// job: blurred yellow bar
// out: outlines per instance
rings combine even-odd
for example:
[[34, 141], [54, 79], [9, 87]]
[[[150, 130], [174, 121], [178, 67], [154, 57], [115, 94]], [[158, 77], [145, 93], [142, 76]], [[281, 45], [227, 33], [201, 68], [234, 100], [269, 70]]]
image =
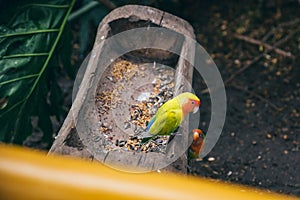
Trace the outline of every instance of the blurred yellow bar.
[[44, 153], [13, 146], [0, 145], [0, 199], [18, 199], [22, 200], [27, 199], [33, 200], [37, 199], [41, 200], [50, 199], [86, 199], [90, 200], [97, 199], [172, 199], [189, 200], [193, 199], [204, 200], [223, 200], [227, 199], [234, 200], [291, 200], [300, 198], [289, 196], [281, 195], [251, 188], [200, 178], [181, 176], [177, 175], [153, 173], [139, 174], [132, 174], [114, 170], [99, 163], [91, 162], [58, 156], [48, 156]]

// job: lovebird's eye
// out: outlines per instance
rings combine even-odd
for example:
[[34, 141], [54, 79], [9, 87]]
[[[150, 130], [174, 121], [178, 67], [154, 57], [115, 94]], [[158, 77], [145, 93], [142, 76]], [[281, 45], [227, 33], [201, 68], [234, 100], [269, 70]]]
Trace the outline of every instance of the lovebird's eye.
[[190, 103], [194, 104], [196, 102], [193, 101]]

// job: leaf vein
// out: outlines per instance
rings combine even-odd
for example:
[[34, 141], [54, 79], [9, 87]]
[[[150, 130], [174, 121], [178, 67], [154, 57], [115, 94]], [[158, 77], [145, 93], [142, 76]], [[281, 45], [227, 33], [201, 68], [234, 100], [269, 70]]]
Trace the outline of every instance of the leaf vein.
[[9, 37], [18, 36], [25, 35], [29, 35], [43, 33], [58, 32], [61, 30], [59, 29], [43, 29], [41, 30], [35, 30], [23, 32], [10, 33], [2, 35], [0, 35], [0, 38]]

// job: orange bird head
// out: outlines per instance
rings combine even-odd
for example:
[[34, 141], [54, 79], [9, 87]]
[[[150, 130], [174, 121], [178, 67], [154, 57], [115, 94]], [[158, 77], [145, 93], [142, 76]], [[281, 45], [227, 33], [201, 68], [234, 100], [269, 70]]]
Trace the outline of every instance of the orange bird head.
[[197, 158], [203, 146], [204, 142], [204, 140], [205, 136], [202, 130], [198, 129], [194, 129], [193, 132], [193, 141], [191, 145], [190, 146], [190, 150], [192, 151], [193, 157]]

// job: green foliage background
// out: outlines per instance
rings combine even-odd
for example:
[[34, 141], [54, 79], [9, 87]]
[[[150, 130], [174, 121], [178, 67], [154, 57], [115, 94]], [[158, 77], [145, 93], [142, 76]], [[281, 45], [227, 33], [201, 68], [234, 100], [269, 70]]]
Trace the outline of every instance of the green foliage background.
[[[35, 3], [28, 1], [17, 2], [17, 6], [11, 2], [6, 8], [6, 12], [1, 13], [0, 38], [0, 140], [6, 142], [20, 144], [32, 133], [32, 117], [38, 117], [38, 126], [43, 131], [44, 141], [51, 141], [53, 132], [50, 116], [55, 116], [59, 119], [63, 118], [66, 113], [62, 108], [63, 100], [60, 87], [57, 82], [57, 76], [60, 69], [59, 62], [62, 62], [66, 70], [70, 65], [70, 38], [65, 37], [63, 43], [60, 44], [63, 33], [69, 15], [76, 0], [52, 0], [45, 3]], [[70, 75], [72, 76], [72, 70], [69, 69]]]

